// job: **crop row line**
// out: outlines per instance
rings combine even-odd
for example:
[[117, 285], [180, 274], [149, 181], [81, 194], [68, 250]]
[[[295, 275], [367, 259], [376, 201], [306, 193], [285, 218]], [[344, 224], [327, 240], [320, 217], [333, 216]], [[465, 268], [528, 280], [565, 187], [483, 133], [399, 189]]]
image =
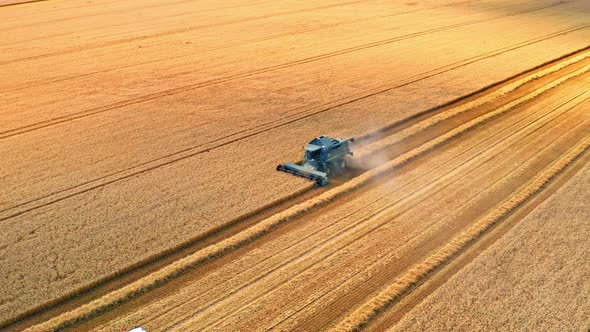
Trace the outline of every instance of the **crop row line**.
[[[396, 251], [387, 251], [377, 257], [371, 259], [373, 262], [358, 274], [369, 275], [371, 270], [375, 273], [382, 274], [387, 268], [387, 263], [396, 257], [398, 257], [401, 250], [408, 248], [427, 236], [436, 236], [431, 230], [435, 229], [446, 222], [446, 218], [429, 223], [420, 233], [412, 236], [403, 241], [402, 245], [398, 247]], [[341, 289], [358, 290], [358, 285], [354, 286], [355, 279], [351, 277], [343, 283], [339, 284], [332, 288], [327, 289], [318, 297], [309, 299], [307, 304], [296, 310], [291, 310], [290, 314], [274, 324], [278, 326], [305, 309], [305, 307], [311, 305], [317, 301], [330, 295], [335, 296], [336, 292]], [[418, 204], [425, 201], [439, 192], [451, 186], [455, 183], [461, 181], [461, 177], [456, 179], [433, 192], [416, 203]], [[482, 195], [481, 193], [472, 197], [462, 205], [456, 207], [455, 210], [460, 211], [466, 208]], [[398, 219], [402, 215], [408, 212], [410, 208], [398, 211], [399, 208], [392, 211], [395, 211], [390, 220]], [[368, 236], [373, 232], [386, 225], [388, 220], [379, 224], [368, 232], [362, 236]], [[444, 175], [444, 179], [451, 176], [465, 166], [461, 165]], [[525, 169], [524, 165], [519, 168], [510, 171], [507, 176], [514, 174], [520, 174]], [[531, 160], [550, 148], [546, 145], [542, 150], [535, 153], [527, 162]], [[496, 187], [503, 179], [499, 179], [487, 187], [482, 189], [482, 192], [487, 189]], [[434, 181], [420, 189], [413, 194], [417, 195], [419, 191], [423, 191], [437, 182], [443, 181]], [[483, 161], [477, 165], [475, 169], [470, 170], [467, 175], [477, 171], [486, 161]], [[485, 159], [491, 160], [505, 150], [504, 149]], [[480, 153], [476, 156], [468, 160], [467, 163], [475, 163], [476, 158], [483, 153]], [[537, 132], [550, 122], [547, 122], [533, 131]], [[571, 129], [559, 137], [563, 137], [575, 129]], [[570, 108], [558, 116], [558, 117], [572, 109]], [[514, 143], [509, 146], [517, 145], [519, 143]], [[424, 243], [429, 243], [429, 241], [421, 241]], [[528, 133], [527, 137], [533, 133]], [[576, 127], [582, 126], [580, 124]]]
[[[53, 7], [52, 9], [46, 10], [42, 10], [33, 12], [29, 12], [28, 15], [33, 15], [44, 14], [52, 12], [67, 10], [71, 9], [84, 8], [93, 7], [94, 4], [90, 4], [86, 3], [87, 4], [73, 6], [71, 7]], [[120, 1], [117, 0], [105, 0], [105, 1], [100, 3], [95, 5], [105, 6], [104, 5], [115, 3]], [[41, 0], [37, 1], [35, 0], [30, 1], [33, 2], [52, 1], [50, 0]], [[18, 17], [17, 19], [14, 21], [18, 21]]]
[[7, 7], [25, 4], [38, 2], [49, 1], [47, 0], [15, 0], [15, 1], [4, 3], [0, 3], [0, 7]]
[[332, 330], [336, 332], [347, 331], [358, 331], [372, 320], [378, 314], [402, 298], [418, 285], [464, 251], [472, 244], [539, 192], [549, 183], [560, 174], [572, 163], [584, 154], [590, 147], [590, 138], [584, 138], [568, 152], [563, 155], [554, 163], [546, 168], [528, 184], [517, 193], [496, 209], [481, 219], [474, 225], [466, 231], [462, 233], [434, 254], [421, 263], [413, 267], [405, 274], [376, 296], [368, 301], [335, 326]]
[[[82, 290], [78, 290], [74, 293], [80, 293], [80, 291], [97, 287], [100, 284], [117, 277], [121, 273], [115, 273], [99, 280], [95, 282], [85, 286]], [[50, 302], [43, 305], [42, 308], [46, 308], [62, 301], [70, 295], [55, 300]], [[572, 64], [576, 62], [575, 60], [581, 60], [576, 58], [571, 60], [557, 65], [557, 68], [560, 69], [567, 65]], [[190, 241], [181, 245], [180, 248], [188, 246], [202, 238], [201, 236], [197, 239], [193, 239]], [[253, 213], [257, 213], [259, 210], [268, 208], [270, 206], [266, 205], [263, 207], [253, 212]], [[141, 266], [145, 264], [135, 264], [130, 268], [136, 268]], [[151, 257], [150, 260], [155, 260], [162, 255], [156, 255], [156, 257]], [[118, 271], [124, 274], [127, 270], [123, 271]], [[237, 221], [244, 219], [245, 218], [238, 218]], [[225, 225], [219, 229], [222, 229], [228, 225]], [[269, 204], [272, 206], [275, 202]], [[228, 224], [234, 224], [233, 220], [232, 222]], [[548, 73], [553, 71], [551, 69]], [[210, 235], [210, 232], [206, 233]], [[167, 252], [163, 254], [168, 254]], [[298, 193], [295, 193], [296, 196]], [[292, 196], [286, 197], [288, 198]], [[285, 201], [284, 200], [279, 201]]]
[[[134, 269], [140, 268], [148, 263], [142, 261], [136, 264], [134, 264], [123, 270], [110, 275], [106, 276], [86, 285], [83, 287], [54, 300], [28, 311], [8, 321], [2, 323], [0, 326], [14, 322], [15, 320], [19, 320], [31, 315], [40, 310], [45, 310], [62, 302], [72, 297], [91, 289], [97, 288], [100, 284], [105, 283], [116, 278], [121, 275], [126, 273]], [[191, 246], [193, 244], [204, 238], [231, 226], [264, 210], [269, 209], [282, 202], [300, 195], [312, 187], [308, 186], [300, 191], [281, 198], [274, 202], [265, 205], [245, 215], [239, 217], [226, 225], [223, 225], [208, 232], [179, 246], [180, 249]], [[149, 261], [154, 261], [166, 256], [175, 252], [177, 250], [167, 250], [147, 259]]]
[[[388, 173], [400, 167], [451, 140], [508, 112], [511, 108], [505, 106], [472, 120], [402, 155], [383, 165], [368, 171], [340, 186], [325, 192], [305, 202], [278, 213], [237, 234], [185, 257], [135, 282], [71, 311], [54, 318], [35, 327], [43, 329], [55, 329], [90, 318], [153, 289], [184, 273], [184, 272], [212, 259], [221, 256], [242, 246], [266, 234], [281, 224], [285, 223], [309, 211], [323, 206], [347, 193], [357, 189], [368, 183], [374, 178]], [[586, 66], [547, 85], [540, 89], [544, 92], [549, 90], [548, 86], [556, 87], [567, 80], [580, 75], [589, 70], [590, 66]], [[510, 103], [514, 107], [520, 105], [526, 100], [530, 100], [541, 94], [537, 91]]]
[[[442, 7], [448, 7], [456, 5], [461, 4], [469, 3], [479, 1], [485, 1], [483, 0], [467, 0], [463, 2], [450, 4], [446, 5], [427, 7], [425, 8], [402, 12], [397, 12], [392, 14], [384, 15], [378, 15], [363, 19], [352, 21], [350, 23], [355, 23], [357, 21], [362, 21], [376, 18], [393, 16], [429, 10]], [[51, 35], [38, 38], [32, 40], [40, 40], [48, 38], [57, 37], [65, 34], [59, 34], [57, 35]], [[132, 24], [149, 22], [155, 20], [162, 19], [162, 17], [158, 17], [158, 18], [139, 21]], [[128, 22], [119, 24], [111, 25], [109, 27], [119, 27], [128, 25], [131, 23]], [[6, 44], [0, 44], [0, 47], [26, 42], [24, 41], [15, 42]], [[223, 9], [227, 9], [243, 7], [245, 5], [239, 5], [235, 6], [222, 8]], [[176, 14], [178, 15], [163, 17], [168, 18], [179, 16], [186, 15], [186, 13]], [[258, 19], [266, 19], [274, 17], [272, 16], [267, 16], [261, 17]], [[94, 30], [92, 29], [85, 29], [77, 32], [89, 31]], [[235, 24], [236, 22], [231, 21], [224, 24]], [[267, 0], [256, 3], [257, 4], [268, 2]], [[112, 35], [104, 35], [100, 37], [109, 37]], [[206, 26], [202, 26], [202, 28], [209, 28]], [[70, 34], [73, 32], [68, 32], [66, 34]], [[184, 0], [179, 2], [185, 2]]]
[[[0, 221], [7, 220], [23, 214], [87, 192], [96, 189], [160, 168], [197, 155], [201, 153], [222, 147], [227, 145], [280, 127], [329, 110], [407, 85], [417, 81], [443, 73], [508, 51], [540, 41], [537, 39], [513, 46], [475, 57], [447, 66], [442, 67], [433, 72], [428, 72], [424, 75], [412, 78], [393, 87], [359, 96], [353, 96], [353, 99], [331, 105], [296, 118], [258, 130], [260, 126], [252, 127], [255, 131], [236, 138], [230, 137], [249, 131], [244, 130], [217, 139], [207, 143], [183, 149], [161, 157], [96, 178], [68, 188], [56, 191], [34, 199], [26, 201], [0, 211], [2, 213], [25, 207], [19, 211], [0, 217]], [[565, 67], [590, 57], [590, 52], [586, 52], [542, 71], [541, 75], [535, 75], [536, 78], [558, 71]], [[402, 123], [404, 121], [398, 121], [378, 130], [361, 136], [359, 142], [375, 133]], [[589, 28], [590, 24], [557, 32], [558, 35], [565, 34], [575, 30]], [[524, 78], [511, 85], [514, 89], [530, 81]], [[436, 108], [419, 113], [419, 115], [426, 114], [435, 110]], [[543, 40], [556, 36], [551, 33], [550, 37], [544, 36]], [[212, 147], [206, 144], [220, 142]], [[460, 114], [464, 110], [460, 110], [455, 113]], [[45, 200], [39, 204], [33, 204]], [[228, 138], [232, 139], [223, 141]]]
[[[241, 46], [293, 36], [342, 26], [349, 25], [371, 20], [403, 15], [445, 7], [449, 7], [481, 0], [470, 0], [459, 3], [455, 3], [446, 5], [442, 5], [401, 12], [396, 12], [384, 15], [376, 15], [364, 18], [334, 23], [324, 24], [317, 27], [299, 30], [291, 32], [281, 33], [268, 36], [242, 40], [241, 41], [206, 49], [200, 52], [191, 52], [180, 55], [123, 66], [101, 70], [83, 74], [50, 80], [39, 83], [28, 84], [26, 88], [36, 87], [56, 83], [72, 80], [97, 74], [135, 67], [143, 65], [185, 58], [189, 57], [194, 58], [195, 56]], [[22, 90], [21, 86], [3, 91], [10, 92]], [[41, 39], [45, 39], [46, 37], [32, 39], [34, 40]], [[55, 36], [61, 36], [62, 34]]]
[[[463, 164], [454, 167], [442, 176], [433, 176], [430, 174], [426, 174], [396, 190], [380, 197], [363, 208], [354, 211], [332, 222], [321, 224], [315, 233], [319, 233], [323, 230], [352, 217], [363, 210], [380, 201], [398, 192], [404, 193], [404, 195], [396, 201], [377, 210], [368, 215], [363, 217], [351, 225], [332, 233], [317, 243], [315, 247], [305, 250], [297, 259], [304, 255], [311, 255], [311, 251], [316, 251], [318, 247], [324, 245], [368, 220], [376, 217], [381, 214], [385, 214], [387, 210], [401, 202], [410, 198], [442, 181], [447, 177], [458, 172], [458, 170], [474, 162], [484, 154], [488, 154], [491, 149], [547, 117], [555, 112], [564, 105], [580, 96], [579, 94], [540, 117], [527, 123], [492, 145], [487, 149], [483, 150], [466, 160]], [[517, 121], [507, 128], [495, 134], [491, 137], [473, 146], [458, 154], [456, 158], [481, 145], [492, 138], [528, 119], [528, 116]], [[406, 193], [405, 187], [420, 179], [430, 177], [434, 179], [411, 193]], [[479, 167], [485, 164], [485, 162], [503, 151], [503, 149], [489, 158], [479, 163], [471, 172], [475, 171]], [[217, 299], [215, 302], [197, 311], [192, 310], [192, 314], [195, 315], [223, 299]], [[551, 121], [564, 114], [562, 113], [555, 117], [546, 121], [546, 123], [533, 130], [535, 131], [539, 130]], [[392, 219], [404, 214], [408, 210], [400, 210], [396, 208], [396, 215]], [[291, 261], [284, 263], [268, 272], [268, 274], [291, 263]], [[287, 250], [303, 241], [302, 240], [284, 249]], [[240, 287], [240, 289], [251, 285], [252, 281]], [[249, 267], [246, 271], [256, 268], [257, 264]], [[438, 190], [442, 190], [451, 185], [450, 183]], [[440, 168], [444, 168], [450, 161], [440, 166]], [[212, 290], [223, 282], [211, 287]], [[237, 275], [233, 278], [241, 279], [240, 275]], [[200, 299], [194, 298], [189, 301], [192, 302]], [[382, 226], [386, 223], [382, 223], [377, 226], [377, 228]], [[434, 192], [423, 200], [437, 193]], [[177, 320], [175, 324], [179, 324], [180, 320]], [[510, 147], [519, 143], [515, 142]], [[368, 232], [361, 235], [364, 236], [368, 234]], [[264, 260], [260, 262], [264, 264]]]
[[[466, 26], [541, 10], [565, 4], [567, 2], [563, 2], [501, 15], [486, 19], [474, 20], [395, 37], [339, 50], [284, 63], [243, 72], [223, 77], [190, 84], [144, 95], [110, 104], [76, 112], [70, 114], [7, 130], [0, 132], [0, 139], [4, 139], [36, 130], [64, 123], [113, 110], [123, 107], [137, 104], [176, 94], [232, 81], [296, 66], [329, 58], [385, 45], [399, 41]], [[589, 24], [566, 29], [534, 39], [534, 43], [589, 27]], [[376, 93], [372, 93], [366, 96], [361, 96], [351, 101], [344, 102], [346, 104], [400, 87], [396, 86]], [[514, 49], [508, 47], [499, 49], [499, 53], [492, 52], [484, 53], [497, 55]], [[332, 108], [328, 108], [311, 113], [303, 118], [327, 111]], [[518, 43], [516, 48], [527, 46], [527, 42]], [[233, 135], [241, 133], [236, 131]], [[472, 58], [483, 57], [480, 55]], [[298, 118], [292, 121], [296, 121], [302, 118]]]
[[[372, 144], [362, 151], [361, 156], [367, 156], [388, 147], [398, 143], [406, 137], [410, 137], [415, 135], [421, 131], [431, 127], [443, 121], [498, 98], [516, 89], [526, 83], [546, 75], [552, 72], [550, 69], [536, 73], [521, 80], [510, 84], [483, 98], [477, 99], [449, 111], [436, 115], [421, 123], [400, 132], [400, 135], [395, 134], [387, 137]], [[590, 71], [590, 65], [588, 65], [567, 75], [563, 76], [549, 84], [544, 86], [525, 96], [517, 99], [499, 108], [496, 112], [502, 113], [518, 106], [529, 102], [539, 96], [573, 78]]]
[[[335, 242], [341, 238], [343, 234], [354, 232], [356, 228], [367, 228], [346, 243], [341, 247], [331, 252], [324, 257], [294, 274], [288, 274], [287, 280], [296, 278], [310, 269], [338, 253], [338, 251], [346, 248], [360, 241], [364, 238], [368, 238], [374, 233], [379, 234], [378, 230], [384, 226], [408, 212], [411, 208], [400, 209], [397, 205], [399, 202], [408, 200], [412, 197], [417, 196], [437, 183], [441, 183], [445, 179], [454, 175], [461, 169], [467, 167], [467, 165], [459, 165], [439, 179], [432, 182], [411, 193], [406, 195], [401, 199], [358, 221], [337, 234], [330, 239], [332, 241], [323, 241], [321, 245], [310, 250], [305, 254], [311, 256], [306, 259], [302, 256], [297, 257], [292, 260], [304, 261], [306, 265], [315, 258], [312, 253], [319, 250], [323, 253], [327, 252], [326, 246], [331, 242]], [[282, 285], [277, 282], [278, 285], [249, 301], [238, 308], [234, 308], [229, 315], [219, 319], [214, 323], [206, 327], [212, 329], [225, 321], [230, 317], [237, 315], [244, 309], [261, 298], [268, 296], [278, 289]], [[444, 222], [444, 220], [439, 220], [427, 225], [423, 232], [419, 234], [414, 234], [405, 240], [402, 245], [397, 249], [403, 249], [409, 246], [420, 238], [425, 237], [424, 233], [433, 227]], [[373, 262], [367, 269], [376, 264], [395, 256], [397, 252], [388, 251], [377, 257], [370, 257]], [[416, 203], [424, 202], [437, 193], [449, 187], [455, 182], [460, 181], [460, 177], [433, 191]], [[308, 305], [341, 287], [354, 281], [349, 279], [344, 284], [340, 284], [334, 288], [326, 289], [319, 297], [310, 299]], [[185, 320], [190, 319], [211, 306], [211, 305], [197, 311], [192, 310], [188, 318], [184, 318], [180, 320], [176, 320], [172, 327], [176, 327]], [[456, 208], [461, 210], [477, 197], [471, 197], [469, 201]], [[469, 159], [468, 163], [477, 161], [475, 160], [485, 152], [480, 152], [476, 156]], [[299, 308], [299, 310], [293, 311], [286, 317], [282, 320], [287, 320], [290, 316], [295, 314], [304, 308]], [[511, 174], [517, 172], [517, 170], [511, 170]], [[493, 145], [495, 146], [504, 141], [503, 140]], [[221, 299], [216, 299], [215, 302], [221, 302]], [[548, 125], [548, 121], [540, 127]], [[512, 137], [516, 133], [512, 133], [508, 138]], [[389, 215], [391, 211], [395, 211], [393, 215]], [[540, 128], [533, 130], [537, 132]], [[553, 113], [555, 109], [548, 113]]]
[[[355, 0], [344, 3], [340, 3], [296, 10], [285, 11], [269, 15], [254, 16], [245, 18], [237, 19], [226, 22], [204, 25], [198, 25], [170, 30], [168, 31], [136, 37], [132, 37], [120, 39], [108, 42], [94, 44], [83, 47], [75, 48], [38, 55], [9, 60], [0, 62], [0, 66], [13, 63], [34, 60], [42, 58], [51, 57], [73, 53], [110, 46], [132, 42], [142, 41], [167, 36], [179, 34], [201, 29], [221, 26], [229, 24], [233, 24], [240, 23], [281, 16], [309, 12], [334, 7], [339, 7], [350, 4], [375, 0]], [[572, 1], [579, 1], [577, 0], [569, 0]]]
[[[63, 17], [59, 19], [47, 21], [37, 22], [29, 24], [9, 27], [0, 29], [2, 31], [32, 27], [37, 27], [43, 24], [54, 23], [66, 21], [83, 18], [86, 19], [92, 17], [124, 13], [138, 10], [138, 8], [130, 8], [128, 9], [122, 9], [96, 13], [92, 14], [85, 13], [80, 16]], [[194, 0], [182, 0], [166, 3], [160, 3], [153, 5], [145, 6], [141, 6], [142, 10], [146, 9], [170, 6], [171, 5], [175, 5], [192, 2]], [[204, 12], [222, 10], [249, 6], [269, 2], [271, 2], [267, 0], [257, 1], [249, 4], [226, 7], [213, 8], [199, 12]], [[125, 24], [112, 25], [110, 26], [138, 25], [136, 24], [156, 20], [154, 19], [146, 19], [148, 20], [143, 20], [123, 23]], [[111, 1], [109, 2], [101, 2], [101, 6], [103, 6], [112, 3], [120, 3], [120, 1]], [[73, 9], [82, 7], [85, 8], [92, 6], [84, 5], [86, 6], [70, 7], [66, 9]], [[47, 0], [31, 0], [31, 2], [49, 1]], [[89, 29], [84, 29], [76, 31], [81, 32], [91, 30]], [[183, 15], [187, 15], [187, 13], [183, 13]], [[156, 19], [160, 19], [163, 17], [159, 17]]]
[[[102, 283], [106, 282], [112, 279], [117, 277], [119, 275], [128, 271], [128, 268], [124, 271], [119, 271], [119, 272], [105, 277], [92, 283], [87, 285], [81, 289], [78, 289], [75, 293], [77, 294], [86, 290], [98, 287]], [[70, 293], [68, 295], [55, 300], [40, 306], [41, 309], [46, 308], [61, 302], [70, 296]], [[189, 246], [196, 241], [197, 241], [203, 237], [199, 237], [198, 239], [194, 239], [178, 246], [181, 248]], [[265, 209], [275, 204], [274, 202], [268, 205], [267, 205], [253, 212], [253, 213], [257, 213], [260, 209]], [[134, 264], [131, 269], [140, 267], [146, 264]], [[161, 255], [155, 255], [155, 257], [152, 257], [148, 260], [157, 260]], [[566, 64], [562, 63], [557, 66], [560, 68], [564, 67]], [[236, 219], [237, 221], [245, 219], [241, 217]], [[229, 225], [225, 225], [220, 228], [221, 230]], [[162, 254], [169, 254], [168, 251]], [[33, 312], [39, 308], [37, 308], [31, 311]], [[574, 63], [570, 61], [567, 64]], [[297, 195], [300, 193], [296, 193], [293, 195]], [[278, 201], [285, 201], [283, 199]], [[230, 225], [234, 223], [231, 221]], [[286, 199], [292, 196], [284, 198]], [[210, 234], [211, 232], [206, 233]]]

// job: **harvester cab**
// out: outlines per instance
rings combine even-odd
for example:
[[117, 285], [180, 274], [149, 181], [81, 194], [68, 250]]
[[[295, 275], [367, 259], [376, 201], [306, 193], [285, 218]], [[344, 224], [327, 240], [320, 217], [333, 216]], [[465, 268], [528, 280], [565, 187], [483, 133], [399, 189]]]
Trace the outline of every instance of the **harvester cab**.
[[334, 139], [323, 135], [314, 139], [305, 146], [305, 151], [303, 161], [300, 165], [288, 162], [277, 166], [277, 170], [316, 181], [316, 187], [324, 186], [329, 183], [329, 177], [339, 176], [347, 167], [345, 156], [353, 154], [349, 146], [349, 142], [354, 142], [354, 138], [342, 139]]

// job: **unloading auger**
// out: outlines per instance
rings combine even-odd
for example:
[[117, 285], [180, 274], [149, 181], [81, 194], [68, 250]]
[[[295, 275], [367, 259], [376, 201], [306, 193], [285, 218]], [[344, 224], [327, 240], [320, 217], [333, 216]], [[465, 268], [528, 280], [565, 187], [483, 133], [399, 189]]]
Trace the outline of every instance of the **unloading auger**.
[[316, 182], [316, 187], [324, 186], [329, 183], [329, 177], [337, 176], [343, 172], [347, 165], [345, 158], [346, 155], [354, 155], [349, 147], [349, 142], [354, 142], [354, 138], [342, 139], [336, 139], [323, 135], [314, 139], [306, 145], [303, 161], [301, 165], [289, 162], [277, 166], [277, 170], [312, 180]]

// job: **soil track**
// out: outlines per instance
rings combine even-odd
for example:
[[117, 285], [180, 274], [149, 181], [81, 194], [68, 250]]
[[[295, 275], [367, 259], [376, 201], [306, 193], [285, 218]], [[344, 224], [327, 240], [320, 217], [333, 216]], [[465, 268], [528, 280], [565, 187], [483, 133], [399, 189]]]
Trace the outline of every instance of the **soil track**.
[[[107, 309], [117, 309], [86, 324], [122, 328], [141, 322], [151, 327], [250, 329], [261, 318], [266, 328], [323, 329], [344, 318], [346, 303], [361, 303], [411, 265], [425, 258], [515, 191], [587, 134], [587, 69], [590, 64], [583, 51], [590, 37], [588, 6], [584, 1], [425, 1], [415, 4], [384, 1], [323, 1], [318, 3], [251, 1], [199, 2], [146, 0], [138, 3], [106, 2], [80, 5], [66, 0], [0, 8], [3, 57], [0, 66], [8, 79], [1, 82], [0, 153], [7, 156], [0, 163], [1, 270], [6, 271], [0, 309], [0, 319], [16, 330], [72, 310], [70, 317], [92, 318]], [[362, 160], [354, 171], [328, 189], [310, 192], [310, 183], [274, 172], [276, 163], [299, 159], [301, 139], [320, 133], [365, 138], [356, 147]], [[104, 295], [132, 301], [121, 306], [80, 306]], [[271, 304], [292, 295], [285, 312]], [[124, 293], [146, 278], [133, 296]], [[546, 63], [574, 52], [573, 56], [542, 67]], [[149, 280], [152, 272], [162, 272], [160, 279]], [[506, 88], [527, 76], [522, 85]]]

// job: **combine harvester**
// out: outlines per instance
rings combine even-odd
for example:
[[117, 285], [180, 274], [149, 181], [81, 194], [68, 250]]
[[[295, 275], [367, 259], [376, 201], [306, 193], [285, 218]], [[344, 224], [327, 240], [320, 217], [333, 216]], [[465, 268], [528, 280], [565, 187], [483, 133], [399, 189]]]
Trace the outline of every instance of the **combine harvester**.
[[342, 139], [334, 139], [324, 135], [314, 139], [304, 148], [305, 152], [303, 161], [301, 165], [289, 162], [277, 166], [277, 170], [281, 171], [312, 180], [316, 182], [315, 187], [326, 186], [329, 182], [329, 177], [337, 176], [341, 174], [347, 166], [344, 156], [353, 154], [349, 147], [349, 142], [354, 142], [354, 138]]

